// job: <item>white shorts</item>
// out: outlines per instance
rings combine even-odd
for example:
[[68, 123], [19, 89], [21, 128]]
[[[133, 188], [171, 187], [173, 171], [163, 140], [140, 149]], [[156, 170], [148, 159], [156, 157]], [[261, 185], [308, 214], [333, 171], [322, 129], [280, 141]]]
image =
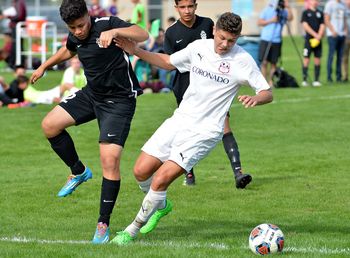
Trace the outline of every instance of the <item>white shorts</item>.
[[42, 91], [36, 100], [35, 103], [40, 104], [52, 104], [55, 98], [60, 98], [60, 88], [61, 87], [57, 86], [52, 89], [44, 91]]
[[142, 147], [142, 151], [157, 158], [163, 162], [169, 160], [173, 161], [187, 171], [189, 171], [215, 147], [218, 142], [222, 140], [222, 132], [196, 132], [185, 123], [174, 116], [165, 121]]

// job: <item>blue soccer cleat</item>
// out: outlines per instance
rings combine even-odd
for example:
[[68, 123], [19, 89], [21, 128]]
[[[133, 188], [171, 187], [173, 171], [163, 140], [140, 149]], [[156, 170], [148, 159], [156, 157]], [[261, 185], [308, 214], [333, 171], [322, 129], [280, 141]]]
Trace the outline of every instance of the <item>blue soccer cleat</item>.
[[106, 223], [100, 222], [97, 225], [94, 237], [92, 241], [92, 243], [97, 244], [103, 244], [108, 242], [109, 240], [109, 236], [110, 232], [109, 228]]
[[81, 174], [77, 175], [70, 175], [66, 183], [59, 192], [58, 195], [58, 197], [64, 197], [72, 193], [76, 188], [78, 186], [82, 183], [92, 178], [92, 174], [91, 170], [87, 167], [85, 167], [85, 171]]

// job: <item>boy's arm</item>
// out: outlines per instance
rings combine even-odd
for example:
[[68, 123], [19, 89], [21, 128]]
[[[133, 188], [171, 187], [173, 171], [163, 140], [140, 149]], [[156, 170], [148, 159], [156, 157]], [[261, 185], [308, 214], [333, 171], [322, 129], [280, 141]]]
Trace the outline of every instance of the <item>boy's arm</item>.
[[272, 92], [271, 89], [269, 90], [263, 90], [257, 93], [255, 96], [243, 95], [238, 96], [238, 100], [245, 106], [245, 108], [257, 106], [255, 105], [261, 105], [266, 104], [272, 102], [273, 98]]
[[135, 55], [147, 62], [151, 64], [167, 70], [172, 70], [176, 68], [176, 67], [171, 64], [170, 61], [170, 55], [159, 53], [150, 52], [142, 49], [138, 47], [136, 43], [130, 40], [123, 38], [117, 38], [116, 40], [115, 38], [116, 45], [131, 55]]
[[47, 69], [51, 67], [69, 59], [75, 55], [76, 54], [72, 52], [67, 49], [66, 46], [62, 46], [57, 52], [41, 65], [39, 67], [36, 71], [34, 71], [30, 79], [30, 83], [33, 84], [39, 79], [41, 78]]
[[133, 25], [129, 27], [117, 28], [102, 32], [100, 35], [100, 41], [103, 47], [107, 48], [111, 43], [114, 39], [121, 37], [129, 39], [133, 41], [140, 42], [147, 40], [149, 36], [148, 32], [147, 32], [140, 27], [136, 25]]
[[317, 32], [315, 32], [307, 22], [303, 22], [302, 24], [303, 28], [308, 34], [312, 35], [313, 38], [316, 38], [320, 40], [319, 35]]

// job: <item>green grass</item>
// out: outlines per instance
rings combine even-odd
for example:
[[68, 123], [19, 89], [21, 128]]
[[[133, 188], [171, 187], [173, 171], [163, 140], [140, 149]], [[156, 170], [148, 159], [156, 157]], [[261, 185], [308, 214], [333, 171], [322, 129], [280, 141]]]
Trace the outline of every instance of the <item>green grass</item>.
[[[98, 150], [98, 133], [96, 121], [69, 129], [81, 158], [94, 171], [94, 178], [80, 187], [73, 195], [62, 199], [55, 197], [69, 172], [62, 161], [54, 154], [41, 132], [40, 121], [52, 107], [40, 105], [32, 108], [12, 109], [0, 108], [0, 184], [0, 257], [255, 257], [248, 248], [248, 235], [257, 224], [267, 222], [279, 225], [285, 234], [286, 242], [282, 257], [350, 257], [350, 228], [348, 224], [350, 211], [349, 187], [350, 183], [349, 171], [350, 85], [344, 84], [325, 85], [319, 88], [274, 89], [274, 103], [252, 109], [245, 109], [235, 101], [231, 110], [231, 124], [239, 144], [244, 169], [253, 175], [253, 181], [246, 190], [237, 190], [234, 186], [232, 172], [221, 143], [215, 148], [213, 152], [196, 166], [197, 186], [192, 188], [183, 187], [181, 178], [169, 188], [168, 195], [174, 202], [174, 211], [163, 219], [157, 229], [148, 236], [139, 236], [131, 246], [121, 247], [110, 245], [98, 246], [90, 244], [98, 218], [101, 172]], [[123, 155], [121, 164], [122, 176], [122, 187], [111, 221], [112, 236], [131, 222], [138, 210], [143, 197], [132, 175], [132, 168], [142, 145], [166, 117], [170, 116], [175, 107], [175, 101], [172, 95], [153, 94], [140, 97], [132, 128]], [[285, 39], [284, 68], [300, 79], [300, 64], [288, 39]], [[38, 88], [45, 89], [57, 85], [60, 79], [60, 73], [51, 72], [38, 83]], [[241, 92], [252, 92], [244, 87]]]

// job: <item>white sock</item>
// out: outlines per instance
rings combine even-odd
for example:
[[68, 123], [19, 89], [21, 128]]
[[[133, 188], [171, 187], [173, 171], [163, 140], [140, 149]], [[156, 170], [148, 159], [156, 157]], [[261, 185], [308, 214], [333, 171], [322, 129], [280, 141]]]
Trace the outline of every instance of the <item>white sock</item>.
[[153, 174], [152, 176], [144, 181], [138, 181], [139, 187], [144, 193], [148, 193], [149, 189], [150, 191], [151, 182], [152, 184]]
[[161, 209], [165, 208], [166, 204], [166, 191], [154, 191], [150, 188], [142, 203], [142, 205], [135, 219], [125, 230], [127, 232], [133, 237], [135, 237], [139, 231], [142, 226], [145, 225], [148, 220], [153, 214], [155, 212], [159, 209]]

